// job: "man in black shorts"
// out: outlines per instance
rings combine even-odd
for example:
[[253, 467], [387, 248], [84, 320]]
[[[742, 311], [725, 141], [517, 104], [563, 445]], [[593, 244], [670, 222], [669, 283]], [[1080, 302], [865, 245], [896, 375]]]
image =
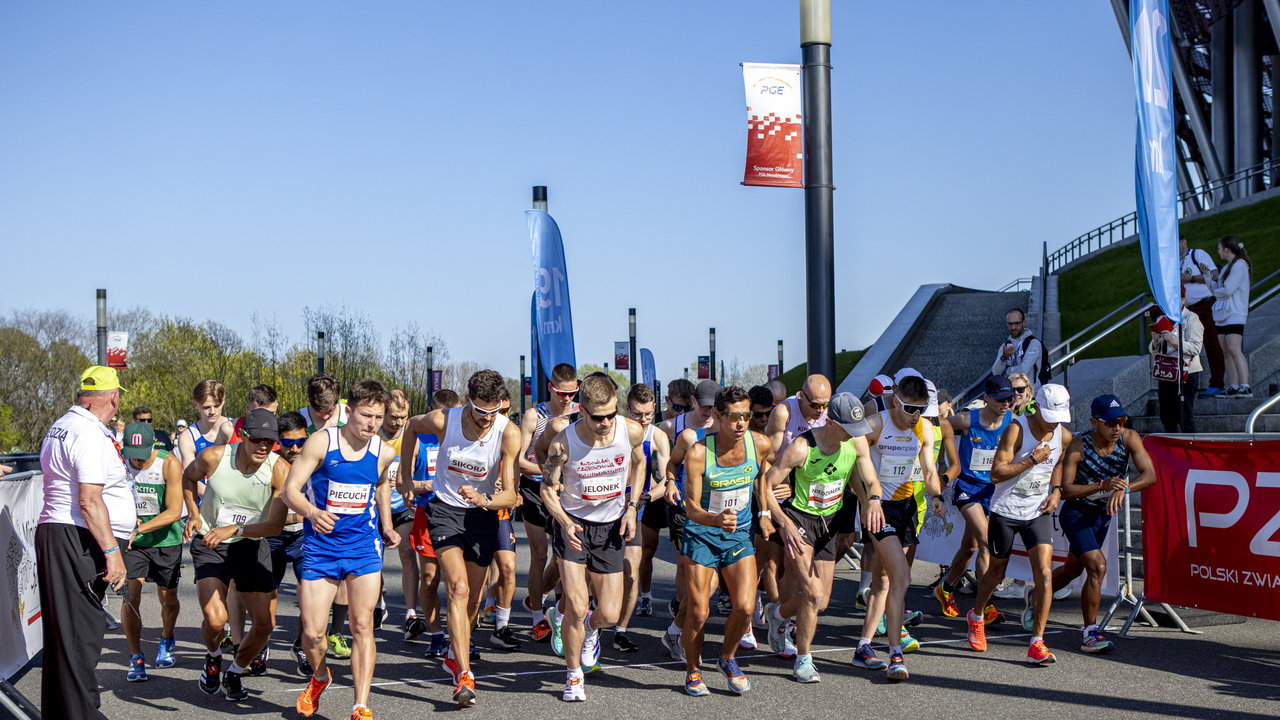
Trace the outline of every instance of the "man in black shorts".
[[633, 612], [639, 616], [652, 616], [652, 563], [658, 547], [660, 532], [666, 525], [665, 502], [661, 499], [665, 488], [662, 475], [670, 451], [665, 433], [657, 432], [655, 423], [656, 399], [651, 386], [637, 383], [630, 388], [627, 398], [628, 416], [640, 424], [644, 432], [645, 478], [642, 499], [645, 503], [640, 510], [640, 527], [628, 544], [625, 553], [625, 569], [622, 607], [612, 644], [614, 649], [624, 652], [635, 652], [638, 648], [627, 634], [629, 619]]
[[[273, 574], [275, 586], [278, 590], [288, 568], [292, 566], [295, 585], [301, 580], [300, 569], [303, 558], [304, 542], [303, 529], [303, 518], [290, 510], [286, 516], [285, 524], [280, 535], [266, 539], [271, 552]], [[280, 437], [275, 451], [286, 466], [299, 456], [307, 438], [307, 421], [299, 412], [288, 412], [279, 417], [277, 425]], [[292, 647], [299, 676], [312, 677], [313, 669], [302, 647], [300, 626]]]

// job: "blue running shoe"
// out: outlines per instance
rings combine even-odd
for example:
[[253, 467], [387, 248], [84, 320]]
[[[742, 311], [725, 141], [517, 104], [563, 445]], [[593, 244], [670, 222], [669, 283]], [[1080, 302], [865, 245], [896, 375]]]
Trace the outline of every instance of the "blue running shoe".
[[1081, 646], [1081, 650], [1086, 653], [1095, 654], [1101, 654], [1109, 652], [1114, 648], [1114, 643], [1108, 639], [1104, 637], [1100, 630], [1096, 629], [1084, 635]]
[[563, 616], [554, 605], [548, 609], [546, 614], [549, 622], [552, 628], [551, 642], [551, 646], [555, 654], [560, 657], [564, 657], [563, 641], [561, 631], [561, 627]]
[[1035, 611], [1033, 598], [1034, 592], [1034, 586], [1029, 584], [1025, 586], [1024, 595], [1024, 601], [1025, 605], [1021, 615], [1021, 623], [1025, 632], [1033, 632], [1034, 614]]
[[155, 668], [165, 668], [172, 667], [175, 663], [175, 659], [173, 651], [175, 646], [175, 642], [173, 638], [161, 638], [154, 663]]
[[686, 694], [695, 697], [707, 696], [711, 693], [702, 679], [701, 673], [697, 671], [692, 671], [687, 673], [685, 689]]
[[127, 677], [127, 682], [138, 682], [147, 681], [148, 677], [145, 668], [145, 663], [144, 656], [140, 653], [131, 655]]
[[717, 661], [717, 666], [721, 673], [727, 678], [729, 689], [736, 694], [740, 695], [750, 690], [751, 686], [749, 681], [738, 665], [735, 658], [721, 659]]
[[1201, 394], [1201, 396], [1206, 398], [1213, 397], [1223, 394], [1223, 390], [1221, 388], [1213, 387], [1209, 387], [1204, 390]]
[[920, 624], [922, 621], [923, 615], [922, 611], [916, 610], [905, 610], [902, 625], [904, 627], [913, 627]]
[[857, 648], [853, 656], [852, 663], [855, 667], [860, 667], [869, 670], [882, 671], [886, 669], [887, 663], [876, 655], [870, 644], [866, 643]]
[[905, 666], [903, 655], [899, 653], [894, 653], [890, 658], [886, 675], [887, 679], [895, 681], [903, 681], [909, 679], [909, 674]]
[[448, 644], [444, 633], [430, 634], [430, 641], [425, 653], [426, 658], [439, 658], [444, 656], [448, 649]]

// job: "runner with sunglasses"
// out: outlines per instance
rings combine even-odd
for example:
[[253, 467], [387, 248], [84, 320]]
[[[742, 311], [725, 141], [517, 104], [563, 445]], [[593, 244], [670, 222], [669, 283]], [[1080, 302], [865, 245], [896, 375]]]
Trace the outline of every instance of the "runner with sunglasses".
[[[301, 570], [305, 541], [303, 530], [305, 518], [289, 509], [281, 534], [267, 539], [270, 548], [275, 586], [278, 591], [287, 569], [291, 566], [296, 586], [301, 580]], [[308, 436], [306, 419], [299, 412], [289, 412], [279, 416], [277, 424], [280, 438], [276, 444], [276, 452], [284, 463], [292, 463], [301, 453]], [[314, 671], [302, 645], [301, 623], [291, 649], [296, 663], [296, 671], [301, 676], [310, 677]]]
[[[781, 547], [763, 537], [759, 523], [754, 523], [754, 543], [760, 578], [756, 604], [752, 625], [763, 627], [766, 623], [764, 608], [766, 604], [779, 602], [778, 586], [783, 567]], [[772, 393], [767, 386], [757, 385], [748, 390], [752, 416], [750, 426], [752, 431], [767, 435], [767, 426], [774, 407]], [[749, 628], [739, 645], [745, 649], [756, 649], [757, 645], [753, 630]], [[766, 508], [756, 503], [752, 510], [754, 516]], [[789, 488], [783, 485], [776, 489], [789, 492]], [[779, 497], [777, 501], [782, 502], [787, 497]]]
[[[492, 563], [487, 574], [486, 589], [488, 593], [484, 611], [493, 627], [489, 641], [491, 646], [507, 650], [518, 650], [523, 643], [515, 639], [509, 623], [516, 586], [516, 538], [510, 509], [499, 509], [498, 543]], [[502, 412], [505, 417], [510, 415], [511, 399], [504, 385]]]
[[773, 461], [781, 457], [795, 437], [813, 428], [821, 426], [826, 423], [827, 407], [831, 401], [832, 391], [830, 381], [822, 374], [814, 374], [807, 377], [800, 391], [794, 396], [786, 399], [773, 408], [766, 431], [774, 451]]
[[[959, 436], [958, 463], [947, 468], [945, 477], [952, 488], [954, 505], [964, 519], [965, 530], [947, 574], [934, 589], [935, 598], [939, 601], [943, 615], [947, 617], [958, 617], [960, 612], [955, 600], [959, 584], [976, 552], [974, 567], [977, 578], [984, 575], [991, 562], [987, 542], [988, 515], [994, 487], [991, 483], [990, 472], [1001, 436], [1013, 419], [1011, 409], [1016, 395], [1005, 376], [990, 376], [984, 383], [983, 407], [951, 416], [943, 423], [944, 441], [954, 443], [954, 436]], [[984, 610], [984, 620], [990, 625], [999, 614], [989, 604]]]
[[695, 386], [689, 379], [679, 378], [668, 384], [667, 408], [662, 414], [662, 421], [670, 420], [692, 410], [697, 406], [694, 396]]
[[[562, 700], [585, 701], [583, 673], [597, 667], [600, 651], [599, 629], [618, 622], [623, 590], [624, 546], [634, 536], [646, 469], [643, 443], [645, 434], [638, 422], [618, 417], [616, 387], [608, 377], [591, 376], [582, 381], [581, 418], [557, 435], [549, 446], [542, 492], [544, 505], [554, 521], [553, 549], [559, 563], [564, 591], [561, 622], [567, 675]], [[588, 605], [593, 590], [596, 602], [595, 611], [590, 611]]]
[[1043, 665], [1055, 662], [1056, 658], [1046, 647], [1043, 636], [1052, 599], [1052, 556], [1053, 512], [1060, 501], [1063, 478], [1061, 461], [1064, 449], [1072, 443], [1072, 434], [1064, 426], [1070, 422], [1070, 397], [1065, 387], [1055, 384], [1045, 384], [1036, 393], [1037, 413], [1019, 417], [1004, 430], [993, 461], [990, 477], [994, 485], [988, 531], [991, 562], [980, 581], [974, 607], [967, 613], [969, 646], [980, 653], [987, 648], [984, 619], [973, 611], [986, 607], [1008, 564], [1016, 534], [1020, 537], [1026, 550], [1035, 584], [1034, 589], [1028, 593], [1034, 601], [1024, 613], [1024, 626], [1029, 613], [1032, 637], [1026, 658], [1028, 664]]
[[534, 641], [541, 642], [550, 639], [551, 629], [544, 608], [544, 598], [558, 581], [558, 569], [554, 563], [549, 562], [548, 547], [550, 524], [543, 503], [540, 490], [542, 471], [536, 456], [536, 448], [552, 420], [560, 418], [572, 420], [578, 411], [577, 398], [579, 383], [576, 370], [571, 364], [561, 363], [554, 367], [548, 380], [549, 400], [538, 403], [524, 413], [519, 430], [521, 441], [518, 469], [520, 473], [519, 487], [520, 505], [519, 512], [524, 524], [530, 557], [526, 576], [527, 592], [525, 603], [531, 614], [531, 635]]
[[[1102, 551], [1112, 517], [1123, 509], [1126, 495], [1149, 488], [1156, 480], [1153, 464], [1137, 431], [1125, 427], [1129, 416], [1115, 395], [1100, 395], [1091, 402], [1091, 429], [1075, 437], [1068, 448], [1063, 464], [1063, 506], [1059, 514], [1059, 522], [1069, 542], [1069, 554], [1066, 562], [1053, 572], [1053, 588], [1060, 591], [1083, 572], [1088, 574], [1081, 593], [1081, 609], [1083, 617], [1081, 651], [1093, 654], [1109, 652], [1115, 645], [1103, 636], [1096, 622], [1102, 583], [1106, 573], [1106, 554]], [[1130, 461], [1139, 473], [1131, 484], [1126, 477]]]
[[[665, 527], [665, 504], [662, 499], [665, 485], [662, 481], [669, 451], [666, 434], [656, 432], [657, 427], [654, 423], [656, 407], [655, 394], [649, 385], [638, 383], [629, 388], [627, 399], [628, 416], [639, 424], [644, 432], [643, 449], [645, 464], [642, 497], [644, 503], [639, 512], [637, 531], [627, 546], [624, 555], [624, 579], [622, 607], [613, 638], [612, 647], [622, 652], [635, 652], [639, 649], [627, 633], [632, 612], [641, 616], [652, 615], [652, 562], [658, 548], [661, 528]], [[662, 519], [660, 524], [653, 521], [655, 517]]]

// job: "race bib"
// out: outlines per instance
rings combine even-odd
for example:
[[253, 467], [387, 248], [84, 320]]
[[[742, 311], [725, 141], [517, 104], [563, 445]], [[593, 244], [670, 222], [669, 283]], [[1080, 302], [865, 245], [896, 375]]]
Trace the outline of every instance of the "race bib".
[[361, 514], [368, 505], [372, 485], [361, 483], [341, 483], [329, 481], [326, 502], [326, 510], [335, 514], [344, 515]]
[[1047, 493], [1052, 471], [1051, 469], [1043, 469], [1038, 465], [1022, 475], [1016, 482], [1012, 490], [1014, 494], [1027, 497], [1039, 496]]
[[831, 481], [833, 482], [816, 483], [810, 484], [810, 492], [808, 500], [808, 505], [815, 508], [826, 509], [837, 505], [842, 501], [844, 486], [844, 481]]
[[154, 516], [160, 514], [160, 506], [158, 494], [154, 492], [134, 491], [135, 505], [137, 515], [145, 517]]
[[896, 456], [884, 455], [881, 459], [879, 478], [882, 482], [888, 482], [897, 485], [910, 478], [918, 458], [914, 455], [908, 456]]
[[429, 477], [435, 477], [437, 459], [439, 452], [439, 446], [435, 446], [427, 448], [427, 472], [429, 473]]
[[969, 465], [971, 470], [977, 472], [989, 472], [993, 469], [995, 449], [978, 449], [976, 448], [972, 450]]
[[750, 504], [752, 485], [745, 485], [741, 487], [722, 491], [713, 491], [709, 499], [708, 512], [718, 514], [728, 510], [736, 513]]
[[393, 461], [387, 470], [387, 480], [394, 485], [397, 479], [401, 459], [400, 455], [396, 455]]
[[625, 476], [620, 475], [583, 481], [581, 495], [583, 501], [590, 505], [598, 505], [622, 496], [626, 480]]
[[244, 525], [256, 519], [259, 515], [259, 511], [239, 506], [228, 504], [222, 504], [219, 508], [216, 519], [216, 527], [223, 527], [233, 525]]

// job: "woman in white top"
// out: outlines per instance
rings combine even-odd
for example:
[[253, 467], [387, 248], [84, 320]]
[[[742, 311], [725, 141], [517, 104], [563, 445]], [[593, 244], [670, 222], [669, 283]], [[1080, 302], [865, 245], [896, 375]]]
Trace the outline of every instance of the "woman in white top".
[[1252, 275], [1252, 266], [1243, 243], [1233, 236], [1227, 235], [1219, 239], [1218, 248], [1219, 255], [1226, 263], [1223, 268], [1212, 272], [1212, 290], [1215, 298], [1213, 317], [1224, 353], [1227, 382], [1226, 394], [1231, 396], [1252, 397], [1249, 380], [1247, 359], [1243, 351], [1243, 334], [1248, 312], [1248, 299]]

